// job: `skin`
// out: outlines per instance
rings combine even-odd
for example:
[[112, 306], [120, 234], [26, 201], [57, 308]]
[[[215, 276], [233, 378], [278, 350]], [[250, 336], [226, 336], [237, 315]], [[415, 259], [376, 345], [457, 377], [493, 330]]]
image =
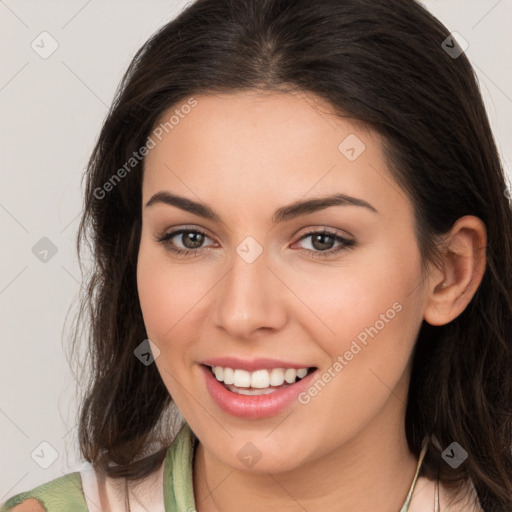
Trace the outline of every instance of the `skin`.
[[[410, 487], [418, 463], [406, 444], [404, 421], [411, 355], [422, 320], [437, 326], [449, 322], [464, 310], [480, 283], [485, 266], [486, 233], [482, 221], [469, 215], [458, 220], [446, 237], [442, 268], [432, 267], [424, 274], [414, 233], [412, 204], [388, 170], [377, 134], [348, 119], [335, 116], [324, 102], [310, 94], [261, 93], [250, 92], [196, 97], [198, 103], [147, 155], [144, 168], [142, 226], [137, 275], [140, 302], [148, 335], [161, 352], [155, 361], [167, 389], [200, 441], [194, 461], [194, 494], [198, 512], [243, 510], [322, 511], [329, 510], [398, 511]], [[317, 366], [321, 375], [347, 350], [358, 334], [374, 324], [397, 302], [403, 307], [333, 379], [308, 404], [297, 403], [271, 418], [252, 420], [236, 418], [223, 412], [209, 396], [198, 363], [214, 356], [234, 355], [244, 359], [270, 357]], [[277, 224], [271, 221], [275, 210], [296, 201], [328, 195], [337, 192], [368, 201], [378, 212], [359, 206], [334, 206]], [[205, 232], [207, 236], [194, 257], [175, 256], [156, 237], [183, 228]], [[220, 223], [162, 203], [145, 206], [154, 193], [166, 191], [209, 204], [222, 218]], [[314, 237], [301, 238], [307, 233], [324, 229], [355, 241], [356, 245], [325, 258], [317, 254], [341, 245], [332, 238], [314, 246]], [[364, 151], [352, 162], [337, 147], [349, 134], [355, 134], [365, 145]], [[264, 251], [249, 264], [235, 250], [248, 235], [254, 238]], [[236, 454], [249, 441], [261, 452], [261, 459], [248, 469]], [[177, 246], [194, 250], [191, 240], [178, 235], [172, 239]], [[414, 500], [410, 511], [431, 509], [431, 496], [424, 507]], [[161, 118], [169, 118], [175, 106]]]

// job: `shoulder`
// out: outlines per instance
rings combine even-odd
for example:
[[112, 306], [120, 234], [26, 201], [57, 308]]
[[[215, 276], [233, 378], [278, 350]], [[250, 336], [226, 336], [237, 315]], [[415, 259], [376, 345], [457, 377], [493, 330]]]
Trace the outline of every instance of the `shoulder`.
[[143, 479], [136, 482], [127, 482], [123, 479], [114, 479], [96, 472], [91, 465], [78, 472], [68, 474], [10, 498], [7, 502], [0, 504], [0, 512], [89, 512], [89, 510], [98, 510], [96, 504], [100, 504], [103, 510], [123, 510], [126, 498], [135, 504], [130, 509], [143, 511], [188, 510], [194, 509], [193, 478], [193, 470], [192, 463], [197, 439], [186, 422], [184, 424], [167, 450], [166, 456], [162, 464], [152, 473]]
[[14, 512], [46, 512], [45, 509], [37, 499], [29, 498], [18, 505], [11, 509]]
[[79, 472], [75, 472], [67, 474], [43, 484], [28, 491], [20, 493], [10, 498], [0, 506], [0, 512], [68, 512], [71, 510], [78, 512], [87, 512], [88, 510], [82, 487], [81, 477]]

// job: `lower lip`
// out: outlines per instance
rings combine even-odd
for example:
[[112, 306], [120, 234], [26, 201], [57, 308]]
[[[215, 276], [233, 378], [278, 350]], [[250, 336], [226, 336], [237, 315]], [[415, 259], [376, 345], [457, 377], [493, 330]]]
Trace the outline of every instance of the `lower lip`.
[[258, 419], [267, 418], [278, 414], [290, 406], [297, 398], [297, 396], [308, 388], [316, 370], [292, 385], [277, 390], [272, 393], [264, 395], [243, 395], [230, 391], [214, 377], [209, 367], [200, 364], [201, 370], [204, 374], [207, 388], [211, 396], [218, 406], [227, 413], [241, 418], [250, 419]]

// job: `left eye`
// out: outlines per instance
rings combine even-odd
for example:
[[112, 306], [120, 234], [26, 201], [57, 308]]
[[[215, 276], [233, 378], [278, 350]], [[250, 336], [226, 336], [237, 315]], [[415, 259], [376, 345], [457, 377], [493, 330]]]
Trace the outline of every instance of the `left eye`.
[[[346, 250], [355, 245], [355, 241], [341, 236], [334, 232], [324, 230], [322, 231], [316, 231], [307, 233], [301, 237], [297, 243], [309, 238], [311, 239], [309, 243], [311, 248], [302, 249], [309, 253], [313, 257], [320, 257], [332, 255], [344, 250]], [[337, 247], [333, 248], [334, 243], [340, 243]]]

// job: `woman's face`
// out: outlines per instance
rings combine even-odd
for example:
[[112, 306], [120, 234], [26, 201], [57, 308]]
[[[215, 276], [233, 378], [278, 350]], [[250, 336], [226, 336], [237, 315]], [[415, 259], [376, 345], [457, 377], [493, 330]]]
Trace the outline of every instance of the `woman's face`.
[[[259, 472], [292, 469], [342, 448], [370, 442], [373, 436], [394, 435], [403, 427], [411, 354], [423, 317], [425, 302], [420, 256], [414, 232], [412, 206], [387, 169], [377, 135], [330, 113], [327, 105], [312, 95], [275, 93], [265, 95], [248, 92], [229, 95], [201, 96], [165, 112], [163, 123], [175, 116], [166, 128], [153, 131], [155, 146], [146, 156], [143, 186], [143, 221], [138, 264], [138, 290], [148, 337], [161, 351], [155, 361], [166, 387], [182, 413], [211, 456], [232, 467]], [[317, 369], [292, 385], [296, 374], [291, 369]], [[221, 366], [217, 376], [228, 381], [223, 385], [213, 375], [210, 366]], [[174, 253], [172, 249], [188, 251], [187, 255]], [[309, 207], [298, 206], [313, 201]]]

